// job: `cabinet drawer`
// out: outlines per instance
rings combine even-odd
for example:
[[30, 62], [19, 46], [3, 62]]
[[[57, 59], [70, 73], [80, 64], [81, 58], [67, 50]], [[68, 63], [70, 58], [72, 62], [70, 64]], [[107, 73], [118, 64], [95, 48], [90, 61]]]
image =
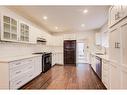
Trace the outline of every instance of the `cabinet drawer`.
[[33, 71], [28, 71], [30, 72], [27, 72], [19, 76], [12, 80], [10, 80], [10, 89], [18, 89], [19, 88], [28, 82], [32, 79], [34, 75], [33, 76]]
[[23, 66], [21, 65], [25, 64], [24, 60], [17, 60], [19, 61], [14, 61], [9, 63], [9, 67], [10, 69], [13, 68], [20, 66]]
[[29, 65], [17, 68], [13, 69], [10, 70], [10, 80], [16, 77], [17, 76], [18, 76], [24, 73], [25, 72], [30, 71], [34, 71], [34, 67], [33, 64], [29, 64]]
[[14, 61], [9, 63], [9, 68], [11, 69], [12, 68], [19, 67], [23, 65], [28, 64], [34, 62], [34, 59], [32, 58], [26, 58], [28, 59], [17, 60], [19, 61]]

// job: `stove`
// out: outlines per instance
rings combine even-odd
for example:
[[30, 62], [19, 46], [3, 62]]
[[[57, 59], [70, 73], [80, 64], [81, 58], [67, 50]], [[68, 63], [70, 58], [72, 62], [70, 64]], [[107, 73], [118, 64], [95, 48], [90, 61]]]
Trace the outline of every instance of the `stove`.
[[50, 52], [37, 52], [32, 54], [41, 54], [42, 56], [42, 71], [43, 73], [47, 71], [51, 68], [52, 64], [52, 53]]

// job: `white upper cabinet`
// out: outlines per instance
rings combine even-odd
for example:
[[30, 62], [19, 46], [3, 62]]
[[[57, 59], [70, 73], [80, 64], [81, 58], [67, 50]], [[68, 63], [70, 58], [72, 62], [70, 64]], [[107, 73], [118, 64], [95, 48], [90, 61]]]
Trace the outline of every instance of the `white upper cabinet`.
[[20, 30], [19, 28], [20, 35], [19, 40], [25, 42], [29, 42], [29, 30], [30, 30], [28, 25], [21, 22], [19, 26]]
[[17, 20], [11, 17], [7, 16], [3, 15], [5, 16], [2, 16], [1, 27], [2, 27], [1, 32], [1, 40], [8, 41], [17, 41], [18, 39], [18, 25]]
[[123, 18], [124, 17], [126, 17], [127, 15], [127, 5], [122, 5], [121, 10]]
[[[112, 24], [110, 24], [109, 31], [109, 50], [110, 66], [110, 88], [113, 89], [127, 89], [127, 79], [126, 81], [127, 77], [127, 40], [126, 42], [127, 38], [127, 17], [126, 19], [127, 13], [127, 7], [125, 6], [120, 6], [122, 7], [118, 7], [122, 9], [120, 10], [119, 8], [119, 13], [121, 14], [119, 20]], [[108, 15], [113, 15], [112, 12], [108, 12], [111, 13]], [[109, 22], [113, 20], [113, 18], [112, 20], [110, 17]], [[116, 9], [118, 10], [118, 8]]]
[[20, 42], [29, 42], [29, 33], [30, 29], [29, 25], [23, 22], [21, 22], [17, 19], [8, 15], [3, 15], [5, 14], [1, 15], [1, 40], [5, 41]]
[[120, 50], [121, 46], [120, 37], [120, 30], [118, 26], [115, 27], [110, 30], [109, 39], [109, 58], [114, 61], [118, 63], [120, 63], [120, 59], [121, 61], [120, 56]]
[[122, 63], [127, 66], [127, 19], [123, 22], [122, 22], [120, 26], [121, 30], [121, 34], [122, 46], [121, 44], [122, 50], [122, 58], [123, 62]]
[[111, 27], [122, 19], [127, 16], [127, 6], [123, 5], [119, 6], [121, 5], [116, 5], [118, 6], [114, 6], [110, 7], [109, 14], [109, 27]]

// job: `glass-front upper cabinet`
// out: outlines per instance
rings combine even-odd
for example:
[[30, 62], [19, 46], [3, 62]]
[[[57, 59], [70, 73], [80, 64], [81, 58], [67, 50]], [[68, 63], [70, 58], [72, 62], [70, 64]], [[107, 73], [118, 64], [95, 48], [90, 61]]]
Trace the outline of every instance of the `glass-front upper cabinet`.
[[29, 26], [23, 23], [20, 23], [20, 41], [24, 41], [28, 42], [29, 40]]
[[17, 25], [18, 27], [17, 23], [17, 20], [14, 19], [8, 16], [3, 16], [3, 39], [6, 40], [13, 40], [17, 41], [18, 36]]

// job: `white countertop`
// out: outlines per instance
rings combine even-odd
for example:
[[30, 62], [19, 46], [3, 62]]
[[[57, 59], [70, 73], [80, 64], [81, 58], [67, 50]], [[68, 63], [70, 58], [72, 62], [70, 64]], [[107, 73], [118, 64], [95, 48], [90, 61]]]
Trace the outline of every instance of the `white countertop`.
[[94, 53], [91, 53], [91, 54], [99, 57], [105, 60], [110, 61], [109, 56], [107, 55], [98, 55]]
[[42, 56], [40, 55], [36, 54], [38, 55], [34, 54], [30, 54], [32, 55], [24, 55], [14, 56], [4, 57], [0, 57], [0, 63], [6, 63], [14, 61], [23, 59], [28, 58], [39, 56]]

